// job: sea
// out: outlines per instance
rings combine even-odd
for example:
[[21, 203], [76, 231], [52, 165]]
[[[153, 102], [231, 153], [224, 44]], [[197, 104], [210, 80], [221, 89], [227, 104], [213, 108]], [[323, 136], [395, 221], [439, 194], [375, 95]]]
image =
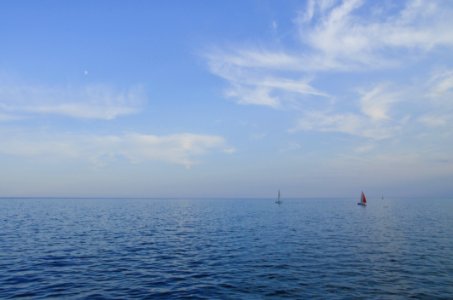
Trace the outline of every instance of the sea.
[[276, 204], [274, 199], [196, 199], [191, 198], [163, 199], [0, 198], [0, 299], [253, 299], [453, 299], [453, 199], [424, 198], [369, 198], [367, 207], [357, 206], [357, 199], [350, 198], [308, 199], [284, 199], [281, 205]]

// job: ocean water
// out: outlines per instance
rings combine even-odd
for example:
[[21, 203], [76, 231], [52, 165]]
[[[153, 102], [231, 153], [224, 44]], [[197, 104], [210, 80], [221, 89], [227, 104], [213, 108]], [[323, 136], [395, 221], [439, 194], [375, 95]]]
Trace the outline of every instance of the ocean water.
[[18, 298], [39, 299], [57, 298], [72, 299], [343, 299], [453, 299], [453, 199], [370, 199], [367, 208], [356, 205], [357, 199], [285, 199], [282, 205], [276, 205], [273, 199], [4, 199], [0, 200], [0, 299]]

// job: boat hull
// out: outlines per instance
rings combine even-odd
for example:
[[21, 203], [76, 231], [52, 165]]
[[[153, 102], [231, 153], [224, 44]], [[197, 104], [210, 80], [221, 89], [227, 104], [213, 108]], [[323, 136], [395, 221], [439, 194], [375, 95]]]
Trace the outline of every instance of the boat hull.
[[366, 206], [366, 203], [357, 203], [357, 205]]

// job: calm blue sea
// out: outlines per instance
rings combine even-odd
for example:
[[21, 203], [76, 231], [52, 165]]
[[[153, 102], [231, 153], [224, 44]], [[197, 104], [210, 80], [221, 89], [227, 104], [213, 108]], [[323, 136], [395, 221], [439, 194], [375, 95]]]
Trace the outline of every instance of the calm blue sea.
[[453, 299], [453, 199], [368, 199], [369, 204], [366, 208], [356, 205], [357, 199], [285, 199], [282, 205], [275, 204], [273, 199], [4, 199], [0, 200], [0, 298], [130, 299], [280, 299]]

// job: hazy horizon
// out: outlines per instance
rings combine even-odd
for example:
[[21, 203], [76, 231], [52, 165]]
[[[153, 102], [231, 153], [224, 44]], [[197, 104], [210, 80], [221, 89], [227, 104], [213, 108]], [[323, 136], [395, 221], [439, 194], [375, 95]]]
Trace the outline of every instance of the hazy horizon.
[[443, 1], [299, 1], [248, 0], [207, 2], [197, 1], [86, 1], [68, 2], [46, 1], [2, 1], [0, 9], [0, 197], [274, 197], [280, 188], [283, 197], [359, 197], [362, 190], [370, 197], [453, 197], [453, 2]]

